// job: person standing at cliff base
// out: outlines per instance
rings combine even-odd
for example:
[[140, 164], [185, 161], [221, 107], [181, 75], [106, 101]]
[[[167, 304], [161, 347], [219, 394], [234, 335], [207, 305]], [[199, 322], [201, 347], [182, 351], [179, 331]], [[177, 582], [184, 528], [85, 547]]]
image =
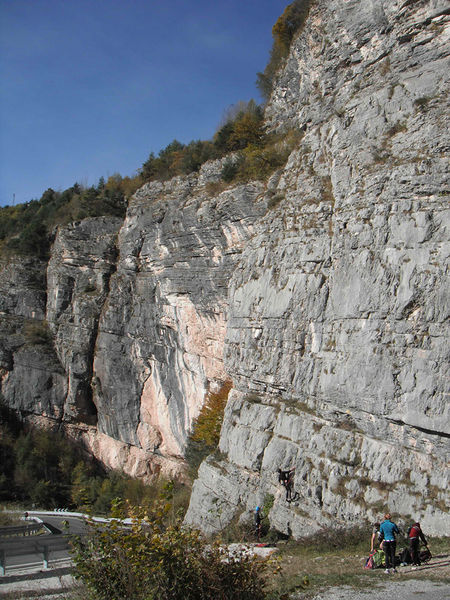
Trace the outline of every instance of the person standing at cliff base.
[[420, 523], [414, 523], [408, 532], [410, 551], [413, 566], [420, 566], [421, 564], [419, 548], [421, 539], [426, 547], [427, 546], [427, 542], [425, 537], [421, 529]]
[[380, 523], [376, 522], [373, 526], [371, 540], [371, 544], [370, 553], [374, 552], [375, 548], [375, 543], [378, 542], [380, 534]]
[[383, 549], [385, 553], [386, 561], [386, 568], [385, 572], [389, 573], [391, 569], [393, 573], [397, 572], [395, 568], [396, 537], [400, 532], [396, 524], [392, 522], [390, 513], [386, 513], [384, 518], [385, 518], [380, 527], [380, 533], [383, 539]]
[[261, 510], [259, 506], [256, 506], [255, 512], [254, 515], [255, 531], [258, 542], [260, 541], [262, 522]]

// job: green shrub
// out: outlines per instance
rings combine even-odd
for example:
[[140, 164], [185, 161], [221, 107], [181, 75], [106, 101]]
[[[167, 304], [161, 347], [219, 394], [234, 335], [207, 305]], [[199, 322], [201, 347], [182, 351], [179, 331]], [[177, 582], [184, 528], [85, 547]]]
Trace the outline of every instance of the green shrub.
[[242, 155], [235, 159], [227, 159], [224, 164], [221, 174], [222, 180], [228, 183], [234, 180], [239, 172], [240, 166], [244, 159]]
[[278, 168], [284, 165], [289, 154], [283, 149], [279, 149], [275, 145], [269, 144], [262, 148], [255, 146], [250, 146], [245, 149], [244, 154], [244, 160], [239, 171], [239, 178], [244, 180], [265, 179]]
[[205, 600], [211, 598], [242, 600], [263, 600], [266, 573], [270, 563], [256, 559], [240, 551], [231, 556], [217, 543], [207, 543], [198, 531], [183, 526], [180, 520], [168, 522], [170, 503], [160, 500], [147, 510], [138, 509], [128, 506], [126, 512], [116, 512], [115, 517], [131, 517], [131, 526], [125, 529], [118, 520], [114, 520], [107, 524], [97, 525], [91, 522], [89, 536], [74, 537], [72, 541], [76, 577], [84, 582], [96, 600], [177, 600]]
[[424, 110], [427, 106], [431, 99], [431, 97], [425, 96], [424, 97], [420, 97], [414, 100], [414, 105], [420, 109], [420, 110]]
[[277, 169], [284, 166], [291, 152], [298, 144], [302, 135], [298, 130], [290, 129], [284, 133], [270, 134], [265, 134], [261, 139], [258, 144], [250, 144], [240, 152], [240, 158], [237, 160], [226, 162], [222, 174], [222, 178], [228, 182], [232, 181], [243, 182], [254, 180], [265, 180]]

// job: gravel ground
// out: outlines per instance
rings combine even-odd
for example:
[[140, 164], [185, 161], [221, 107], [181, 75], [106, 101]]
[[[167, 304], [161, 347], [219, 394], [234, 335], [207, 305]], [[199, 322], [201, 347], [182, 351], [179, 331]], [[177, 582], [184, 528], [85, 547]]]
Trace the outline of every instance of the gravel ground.
[[[309, 596], [309, 600], [387, 600], [391, 598], [398, 600], [417, 600], [421, 597], [425, 600], [450, 600], [450, 584], [439, 581], [408, 579], [401, 581], [389, 581], [381, 583], [370, 589], [359, 590], [346, 586], [330, 588], [313, 596]], [[29, 594], [31, 589], [36, 592], [46, 590], [48, 596], [41, 596], [40, 600], [46, 597], [53, 600], [57, 598], [66, 598], [66, 592], [59, 596], [58, 592], [73, 587], [74, 581], [69, 575], [50, 578], [45, 582], [41, 580], [39, 586], [33, 585], [30, 581], [0, 586], [0, 596], [13, 594], [15, 598], [20, 598], [22, 593]], [[299, 600], [304, 596], [298, 596]]]
[[18, 571], [13, 575], [8, 575], [0, 578], [0, 598], [5, 597], [9, 600], [14, 598], [15, 600], [22, 598], [22, 595], [28, 597], [32, 593], [42, 593], [46, 592], [48, 597], [54, 599], [57, 592], [67, 590], [71, 588], [75, 585], [75, 581], [70, 573], [71, 568], [60, 568], [56, 569], [50, 569], [47, 571], [40, 571], [32, 573], [28, 570]]
[[324, 591], [312, 597], [311, 600], [387, 600], [391, 598], [398, 600], [418, 600], [421, 596], [425, 600], [449, 600], [450, 596], [450, 585], [439, 581], [409, 579], [401, 581], [389, 581], [368, 590], [356, 590], [353, 588], [345, 586]]
[[417, 568], [409, 566], [399, 567], [397, 573], [386, 574], [383, 569], [378, 569], [368, 572], [373, 578], [371, 587], [357, 588], [349, 586], [332, 587], [315, 592], [302, 592], [295, 596], [291, 596], [291, 600], [420, 600], [450, 600], [450, 556], [447, 552], [434, 556], [430, 561]]

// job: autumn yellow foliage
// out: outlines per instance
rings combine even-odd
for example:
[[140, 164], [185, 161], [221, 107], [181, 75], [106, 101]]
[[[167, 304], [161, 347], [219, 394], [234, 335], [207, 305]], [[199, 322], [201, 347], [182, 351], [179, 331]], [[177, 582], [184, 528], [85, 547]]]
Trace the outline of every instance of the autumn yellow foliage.
[[218, 445], [225, 407], [227, 402], [229, 393], [232, 387], [232, 381], [226, 381], [217, 392], [209, 392], [202, 408], [197, 418], [193, 423], [192, 432], [188, 440], [186, 452], [186, 457], [190, 467], [191, 476], [195, 477], [198, 468], [201, 462], [206, 456], [214, 451]]
[[213, 450], [218, 444], [225, 406], [228, 398], [229, 393], [232, 387], [232, 381], [226, 381], [217, 393], [210, 392], [197, 418], [194, 423], [192, 439], [197, 442], [203, 442]]

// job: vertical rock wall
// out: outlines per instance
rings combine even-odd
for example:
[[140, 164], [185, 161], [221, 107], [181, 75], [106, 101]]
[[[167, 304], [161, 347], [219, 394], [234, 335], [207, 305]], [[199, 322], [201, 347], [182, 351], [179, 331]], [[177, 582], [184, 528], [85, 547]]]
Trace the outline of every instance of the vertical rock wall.
[[208, 391], [218, 390], [227, 378], [223, 361], [229, 279], [260, 215], [265, 211], [262, 182], [228, 188], [221, 181], [222, 161], [207, 163], [198, 174], [164, 183], [146, 184], [130, 202], [125, 222], [115, 218], [88, 219], [57, 229], [47, 268], [44, 262], [19, 259], [4, 263], [0, 278], [3, 290], [0, 353], [3, 400], [29, 421], [48, 427], [61, 427], [84, 444], [106, 465], [149, 480], [160, 472], [170, 475], [182, 471], [185, 444], [193, 420], [197, 415]]
[[[274, 502], [269, 517], [273, 527], [298, 537], [320, 528], [379, 518], [385, 510], [422, 521], [430, 534], [448, 529], [448, 440], [450, 432], [448, 406], [449, 227], [448, 180], [448, 4], [443, 2], [315, 2], [304, 31], [295, 42], [267, 109], [268, 122], [276, 129], [294, 125], [306, 132], [299, 149], [292, 154], [275, 190], [280, 202], [259, 223], [232, 278], [225, 360], [235, 387], [227, 409], [218, 453], [202, 464], [186, 519], [208, 531], [215, 531], [237, 516], [247, 517], [256, 504]], [[277, 469], [295, 468], [296, 502], [287, 503], [277, 480]]]
[[37, 420], [48, 417], [55, 422], [62, 418], [63, 411], [62, 407], [67, 385], [63, 370], [56, 354], [52, 341], [52, 336], [45, 319], [46, 313], [46, 262], [38, 259], [22, 259], [12, 256], [1, 259], [0, 267], [0, 400], [23, 416], [34, 415]]
[[223, 348], [225, 335], [228, 283], [241, 252], [252, 233], [253, 224], [265, 208], [258, 200], [264, 187], [259, 182], [223, 191], [219, 183], [222, 161], [205, 165], [199, 175], [175, 179], [167, 183], [153, 183], [145, 186], [134, 196], [119, 238], [120, 253], [117, 270], [111, 281], [110, 297], [103, 310], [94, 361], [94, 399], [99, 415], [99, 431], [142, 451], [132, 472], [142, 475], [155, 470], [179, 469], [191, 423], [198, 413], [209, 390], [217, 390], [227, 378], [223, 364]]
[[104, 303], [109, 293], [109, 282], [111, 274], [116, 269], [116, 242], [118, 231], [122, 223], [118, 218], [96, 218], [86, 220], [61, 228], [57, 232], [47, 270], [47, 306], [46, 317], [54, 336], [54, 343], [58, 356], [67, 378], [67, 393], [63, 401], [63, 414], [62, 418], [63, 422], [96, 425], [97, 411], [92, 399], [91, 382], [95, 343], [98, 333], [99, 320]]
[[[379, 516], [386, 508], [406, 519], [419, 517], [429, 534], [448, 530], [448, 297], [449, 217], [448, 188], [448, 3], [441, 0], [317, 0], [278, 78], [266, 114], [269, 129], [299, 128], [304, 138], [283, 169], [267, 181], [226, 187], [220, 179], [224, 161], [206, 163], [198, 174], [145, 185], [130, 201], [125, 222], [112, 218], [88, 219], [57, 230], [48, 265], [39, 260], [4, 258], [0, 270], [0, 369], [2, 401], [26, 418], [43, 426], [61, 427], [80, 440], [106, 465], [149, 480], [159, 473], [180, 473], [187, 433], [207, 394], [231, 378], [234, 384], [226, 410], [219, 450], [201, 465], [186, 521], [215, 532], [235, 517], [247, 518], [255, 504], [271, 503], [271, 526], [296, 538], [325, 526], [344, 525]], [[295, 467], [295, 502], [287, 503], [277, 481], [277, 469]]]

